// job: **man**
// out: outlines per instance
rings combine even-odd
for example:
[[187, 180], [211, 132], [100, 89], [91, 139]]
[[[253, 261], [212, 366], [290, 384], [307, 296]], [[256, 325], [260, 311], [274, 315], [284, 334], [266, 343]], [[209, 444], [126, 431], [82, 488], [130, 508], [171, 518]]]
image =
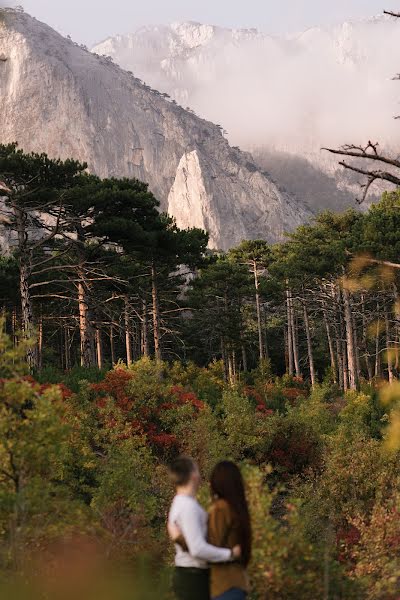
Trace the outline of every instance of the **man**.
[[209, 600], [209, 574], [208, 563], [226, 563], [240, 558], [241, 550], [239, 546], [235, 546], [232, 550], [228, 548], [221, 548], [208, 544], [206, 540], [208, 516], [196, 499], [201, 479], [198, 467], [193, 460], [187, 457], [178, 457], [170, 467], [171, 478], [176, 488], [176, 494], [172, 503], [168, 519], [168, 529], [171, 539], [177, 539], [180, 534], [183, 541], [175, 544], [176, 554], [175, 559], [174, 590], [178, 600]]

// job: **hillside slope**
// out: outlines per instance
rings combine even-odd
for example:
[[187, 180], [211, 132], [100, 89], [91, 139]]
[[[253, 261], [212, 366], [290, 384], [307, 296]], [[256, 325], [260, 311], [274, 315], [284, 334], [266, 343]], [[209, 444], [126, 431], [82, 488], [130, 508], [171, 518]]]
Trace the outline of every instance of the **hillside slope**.
[[223, 125], [228, 131], [230, 141], [256, 153], [262, 166], [267, 164], [269, 173], [291, 192], [317, 210], [327, 207], [341, 209], [352, 204], [358, 189], [356, 179], [344, 176], [335, 158], [320, 150], [324, 146], [339, 146], [346, 143], [364, 144], [370, 139], [398, 150], [398, 130], [392, 120], [398, 109], [398, 85], [390, 80], [398, 72], [400, 61], [400, 21], [382, 15], [361, 21], [347, 22], [326, 29], [317, 27], [289, 37], [276, 38], [253, 30], [232, 30], [196, 23], [185, 23], [142, 28], [133, 33], [110, 38], [95, 47], [95, 52], [112, 56], [117, 63], [133, 70], [141, 78], [169, 94], [182, 104]]
[[225, 249], [247, 238], [264, 238], [274, 241], [280, 239], [285, 231], [293, 229], [310, 216], [310, 211], [282, 190], [255, 165], [251, 155], [230, 147], [218, 127], [186, 111], [105, 58], [98, 57], [61, 36], [48, 26], [23, 13], [10, 11], [0, 25], [0, 101], [2, 109], [0, 115], [0, 142], [17, 141], [24, 150], [44, 151], [55, 157], [73, 157], [88, 162], [90, 170], [101, 176], [136, 177], [149, 183], [151, 189], [160, 200], [163, 208], [175, 216], [179, 226], [195, 226], [204, 228], [210, 233], [210, 246]]

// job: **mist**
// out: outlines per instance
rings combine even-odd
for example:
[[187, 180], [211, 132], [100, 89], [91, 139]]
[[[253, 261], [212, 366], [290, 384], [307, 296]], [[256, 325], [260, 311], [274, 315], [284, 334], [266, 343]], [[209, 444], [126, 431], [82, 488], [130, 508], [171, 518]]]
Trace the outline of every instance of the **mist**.
[[370, 139], [389, 145], [398, 145], [400, 130], [392, 118], [397, 114], [400, 85], [392, 79], [400, 69], [400, 23], [385, 21], [361, 24], [356, 29], [345, 27], [335, 35], [312, 30], [297, 38], [283, 43], [270, 39], [251, 41], [216, 56], [212, 77], [205, 86], [197, 85], [189, 101], [199, 113], [219, 122], [227, 129], [231, 141], [245, 147], [268, 145], [284, 150], [306, 152], [322, 145], [340, 145], [346, 143], [365, 143]]
[[159, 90], [168, 92], [184, 106], [190, 106], [201, 116], [220, 124], [227, 130], [230, 141], [245, 148], [266, 146], [307, 156], [323, 146], [335, 146], [347, 143], [366, 143], [369, 139], [397, 147], [400, 127], [393, 119], [399, 110], [400, 85], [392, 79], [400, 69], [400, 21], [381, 16], [371, 20], [342, 25], [328, 30], [312, 29], [293, 37], [280, 39], [263, 35], [238, 33], [216, 28], [205, 44], [185, 50], [185, 39], [178, 41], [184, 49], [171, 51], [166, 40], [154, 42], [161, 33], [139, 32], [133, 36], [135, 46], [129, 45], [115, 50], [114, 59]]

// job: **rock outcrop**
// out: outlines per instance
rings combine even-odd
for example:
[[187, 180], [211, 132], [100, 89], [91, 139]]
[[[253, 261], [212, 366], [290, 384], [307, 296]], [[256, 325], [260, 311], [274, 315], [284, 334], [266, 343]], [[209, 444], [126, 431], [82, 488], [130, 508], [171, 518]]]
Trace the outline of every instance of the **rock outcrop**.
[[163, 210], [168, 210], [181, 226], [201, 226], [209, 230], [211, 247], [225, 249], [247, 238], [263, 238], [275, 241], [310, 217], [310, 211], [277, 186], [266, 174], [255, 165], [251, 155], [230, 147], [219, 127], [190, 113], [105, 58], [97, 56], [60, 35], [46, 25], [23, 13], [8, 10], [0, 25], [0, 53], [4, 58], [0, 63], [0, 139], [2, 143], [17, 141], [25, 151], [43, 151], [54, 157], [72, 157], [87, 162], [91, 171], [101, 176], [136, 177], [149, 183], [151, 189], [159, 199]]
[[[400, 21], [382, 15], [369, 19], [339, 24], [325, 29], [316, 27], [294, 36], [273, 37], [252, 29], [231, 30], [192, 22], [141, 28], [134, 33], [112, 37], [97, 45], [94, 51], [111, 56], [119, 65], [133, 70], [141, 78], [207, 118], [222, 123], [229, 133], [230, 141], [252, 151], [261, 166], [266, 165], [271, 175], [288, 190], [316, 210], [327, 208], [341, 210], [354, 203], [354, 197], [359, 194], [358, 177], [346, 177], [336, 158], [320, 150], [322, 146], [336, 147], [346, 143], [365, 144], [370, 138], [398, 154], [398, 129], [391, 119], [398, 109], [398, 85], [390, 80], [398, 71], [400, 60]], [[373, 187], [377, 194], [381, 189]]]

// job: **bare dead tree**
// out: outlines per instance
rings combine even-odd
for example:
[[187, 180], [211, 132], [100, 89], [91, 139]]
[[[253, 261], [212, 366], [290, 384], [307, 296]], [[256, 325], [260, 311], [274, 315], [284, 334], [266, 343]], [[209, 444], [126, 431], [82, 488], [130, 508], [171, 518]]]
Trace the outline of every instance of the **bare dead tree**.
[[400, 18], [400, 12], [396, 12], [384, 10], [384, 14], [397, 18]]
[[[361, 197], [356, 200], [361, 205], [367, 197], [373, 183], [378, 180], [389, 182], [395, 186], [400, 187], [400, 160], [381, 154], [378, 149], [379, 144], [369, 141], [365, 147], [353, 145], [345, 145], [338, 149], [324, 147], [323, 149], [335, 155], [344, 156], [361, 160], [372, 161], [364, 168], [360, 167], [359, 164], [353, 164], [341, 159], [339, 164], [346, 169], [362, 175], [366, 178], [365, 183], [360, 184], [363, 192]], [[397, 175], [391, 171], [378, 168], [374, 168], [377, 163], [389, 165], [399, 170], [399, 174]]]

